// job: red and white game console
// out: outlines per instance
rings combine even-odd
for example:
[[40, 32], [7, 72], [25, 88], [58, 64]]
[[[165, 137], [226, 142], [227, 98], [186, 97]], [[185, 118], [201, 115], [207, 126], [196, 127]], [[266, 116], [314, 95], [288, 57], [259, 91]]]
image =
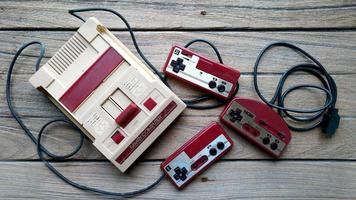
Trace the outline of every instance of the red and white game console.
[[174, 45], [171, 50], [166, 61], [163, 71], [168, 76], [170, 76], [191, 84], [204, 91], [223, 99], [229, 99], [235, 93], [238, 88], [238, 80], [240, 76], [240, 72], [232, 68], [215, 61], [181, 46]]
[[178, 116], [187, 106], [120, 41], [102, 24], [95, 18], [89, 18], [78, 30], [59, 50], [54, 56], [31, 77], [30, 81], [33, 86], [44, 92], [55, 105], [92, 140], [94, 146], [123, 173]]
[[228, 125], [241, 134], [260, 147], [267, 152], [275, 157], [279, 157], [283, 151], [289, 143], [291, 139], [291, 134], [289, 129], [286, 123], [273, 109], [269, 107], [265, 104], [259, 101], [251, 99], [246, 98], [236, 97], [228, 104], [220, 115], [221, 121]]
[[192, 138], [171, 155], [161, 164], [161, 168], [168, 177], [177, 188], [181, 189], [189, 183], [198, 175], [201, 173], [215, 161], [230, 150], [232, 148], [233, 142], [220, 125], [216, 122], [213, 122], [199, 132]]

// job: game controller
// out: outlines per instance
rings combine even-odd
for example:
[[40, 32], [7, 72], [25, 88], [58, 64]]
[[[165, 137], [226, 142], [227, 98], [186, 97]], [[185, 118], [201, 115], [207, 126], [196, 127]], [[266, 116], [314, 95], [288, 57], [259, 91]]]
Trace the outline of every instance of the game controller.
[[185, 82], [193, 85], [208, 93], [215, 95], [217, 97], [224, 99], [229, 99], [235, 93], [238, 88], [238, 80], [240, 76], [240, 72], [230, 67], [224, 65], [211, 59], [209, 59], [186, 48], [176, 45], [174, 45], [171, 50], [166, 61], [163, 71], [166, 75], [171, 77], [176, 78]]
[[187, 142], [171, 155], [161, 164], [161, 168], [175, 186], [179, 189], [181, 189], [193, 180], [196, 176], [200, 174], [215, 161], [230, 150], [232, 148], [233, 142], [231, 139], [217, 122], [213, 122], [203, 129]]
[[289, 129], [286, 123], [273, 109], [269, 107], [265, 104], [256, 100], [238, 97], [236, 97], [228, 104], [220, 115], [220, 120], [247, 138], [270, 154], [275, 157], [279, 157], [283, 151], [289, 143], [291, 139], [291, 134]]

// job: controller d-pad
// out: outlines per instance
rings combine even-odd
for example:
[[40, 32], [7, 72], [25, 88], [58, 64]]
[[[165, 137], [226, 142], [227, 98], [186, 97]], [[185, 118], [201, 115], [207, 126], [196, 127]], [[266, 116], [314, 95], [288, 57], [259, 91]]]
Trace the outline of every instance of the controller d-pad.
[[180, 167], [176, 167], [174, 170], [176, 174], [180, 174], [181, 172], [181, 171]]
[[230, 118], [228, 119], [232, 122], [241, 121], [242, 119], [241, 110], [237, 108], [236, 110], [230, 110], [229, 113]]
[[179, 167], [177, 167], [174, 169], [175, 173], [173, 176], [175, 180], [179, 180], [179, 179], [183, 181], [186, 180], [188, 171], [185, 167], [181, 168]]
[[174, 176], [173, 176], [176, 181], [180, 179], [180, 178], [179, 174], [174, 174]]
[[187, 170], [184, 166], [181, 171], [182, 174], [186, 175], [188, 171]]
[[183, 59], [179, 58], [176, 59], [178, 60], [172, 60], [170, 64], [173, 68], [173, 71], [177, 73], [181, 70], [184, 71], [185, 67], [185, 65], [183, 63]]
[[180, 178], [182, 181], [186, 180], [187, 176], [184, 174], [180, 176]]

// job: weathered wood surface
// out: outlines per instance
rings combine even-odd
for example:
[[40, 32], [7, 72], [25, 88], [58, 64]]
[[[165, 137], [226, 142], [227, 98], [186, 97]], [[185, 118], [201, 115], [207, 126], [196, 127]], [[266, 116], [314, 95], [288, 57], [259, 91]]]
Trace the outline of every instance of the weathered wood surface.
[[[285, 153], [284, 158], [323, 158], [356, 159], [356, 153], [354, 149], [356, 142], [354, 135], [356, 129], [355, 113], [356, 105], [355, 99], [356, 93], [355, 88], [348, 88], [350, 82], [355, 82], [356, 75], [333, 75], [339, 86], [339, 101], [338, 106], [342, 118], [342, 122], [338, 131], [333, 138], [324, 138], [319, 129], [314, 130], [309, 133], [293, 133], [293, 139], [291, 144]], [[202, 112], [187, 109], [177, 121], [178, 122], [165, 133], [161, 138], [160, 142], [153, 145], [147, 155], [142, 158], [147, 159], [163, 159], [196, 133], [200, 129], [211, 121], [217, 120], [222, 108], [215, 109]], [[44, 123], [50, 119], [63, 116], [43, 95], [33, 88], [27, 81], [30, 75], [21, 74], [14, 76], [13, 98], [18, 110], [25, 118], [27, 123], [36, 133]], [[0, 133], [10, 140], [4, 140], [4, 144], [0, 145], [5, 150], [0, 153], [2, 159], [31, 159], [36, 158], [35, 148], [10, 116], [5, 100], [5, 96], [1, 95], [2, 102], [0, 107], [3, 119], [0, 123], [3, 128]], [[233, 151], [233, 153], [226, 157], [235, 159], [242, 158], [247, 159], [264, 158], [268, 157], [252, 146], [244, 139], [227, 129], [232, 135], [237, 144]], [[322, 104], [323, 95], [316, 95], [309, 92], [301, 92], [288, 98], [287, 105], [293, 105], [300, 107], [310, 104], [310, 107]], [[59, 133], [50, 136], [49, 145], [58, 148], [54, 150], [64, 151], [74, 145], [76, 140], [71, 142], [67, 145], [61, 145], [75, 134], [73, 131], [60, 129]], [[239, 92], [240, 95], [257, 98], [251, 85], [252, 80], [250, 75], [245, 75], [241, 77], [241, 88]], [[260, 80], [267, 95], [272, 92], [277, 80], [277, 76], [273, 75], [263, 75]], [[91, 159], [102, 158], [98, 152], [90, 145], [86, 145], [81, 153], [75, 158], [82, 159], [90, 158]], [[181, 85], [179, 87], [175, 84], [174, 90], [182, 97], [190, 96], [194, 93]], [[306, 83], [310, 77], [301, 75], [297, 75], [294, 79], [294, 81], [298, 80]], [[313, 97], [315, 100], [303, 98], [307, 95]], [[6, 149], [12, 149], [12, 151], [6, 151]]]
[[[356, 162], [316, 162], [300, 161], [296, 162], [284, 161], [275, 162], [257, 161], [236, 161], [234, 162], [219, 162], [213, 167], [208, 170], [182, 191], [178, 191], [166, 180], [154, 190], [137, 197], [137, 199], [355, 199], [356, 180]], [[1, 191], [0, 199], [87, 199], [110, 199], [90, 193], [81, 191], [65, 184], [47, 170], [43, 164], [38, 162], [2, 162], [0, 171]], [[112, 165], [105, 162], [70, 162], [68, 163], [58, 163], [54, 165], [67, 176], [81, 183], [118, 192], [133, 190], [144, 186], [151, 182], [159, 176], [159, 162], [153, 162], [141, 163], [124, 175], [117, 172]]]
[[[194, 38], [206, 38], [218, 46], [225, 63], [242, 71], [239, 95], [257, 98], [252, 83], [251, 71], [258, 53], [268, 43], [281, 40], [296, 44], [317, 58], [333, 76], [338, 86], [338, 106], [342, 117], [340, 127], [332, 138], [325, 138], [319, 129], [304, 133], [293, 133], [293, 139], [284, 154], [281, 161], [275, 161], [228, 128], [225, 129], [237, 144], [223, 159], [201, 176], [183, 191], [179, 192], [166, 180], [155, 190], [138, 197], [138, 199], [294, 199], [356, 199], [356, 86], [356, 67], [356, 1], [315, 0], [299, 1], [185, 1], [178, 2], [169, 0], [103, 2], [89, 1], [44, 1], [0, 1], [0, 139], [0, 199], [109, 199], [105, 197], [77, 190], [65, 184], [48, 171], [38, 159], [35, 147], [11, 116], [7, 108], [4, 95], [6, 74], [10, 62], [15, 51], [21, 44], [33, 40], [40, 40], [46, 44], [46, 62], [74, 32], [81, 22], [68, 14], [67, 9], [100, 6], [113, 8], [123, 14], [136, 30], [137, 40], [143, 52], [158, 68], [162, 67], [172, 43], [185, 43]], [[141, 158], [139, 162], [124, 175], [119, 173], [87, 140], [79, 153], [70, 162], [54, 164], [67, 175], [85, 184], [120, 191], [134, 190], [149, 183], [158, 176], [160, 162], [209, 122], [217, 119], [222, 108], [205, 111], [186, 110], [178, 120], [149, 149]], [[35, 134], [49, 120], [63, 116], [48, 100], [27, 82], [33, 71], [34, 58], [38, 53], [38, 48], [30, 48], [18, 61], [14, 74], [13, 96], [16, 107], [26, 123]], [[278, 47], [262, 61], [260, 83], [265, 95], [271, 95], [281, 73], [290, 66], [297, 63], [306, 62], [304, 58], [293, 52]], [[44, 138], [45, 145], [54, 152], [69, 152], [77, 143], [79, 138], [74, 131], [59, 124], [51, 127], [49, 134]], [[299, 107], [314, 107], [323, 103], [323, 94], [317, 94], [312, 91], [302, 91], [290, 96], [287, 100], [288, 105]], [[93, 14], [110, 27], [121, 30], [125, 28], [115, 17], [101, 13], [83, 14], [84, 18]], [[188, 98], [200, 94], [178, 82], [172, 80], [174, 90], [181, 98]], [[135, 52], [131, 39], [126, 31], [114, 31], [115, 35]], [[295, 82], [318, 83], [305, 74], [299, 74], [291, 78], [288, 84]], [[212, 50], [202, 45], [196, 45], [192, 47], [213, 58]]]
[[[112, 3], [108, 2], [100, 3], [96, 1], [2, 1], [0, 5], [0, 28], [70, 28], [77, 27], [80, 23], [80, 21], [67, 13], [68, 9], [91, 7], [108, 7], [116, 10], [126, 17], [134, 28], [143, 29], [186, 29], [239, 28], [243, 29], [264, 28], [349, 28], [355, 28], [356, 24], [356, 3], [353, 1], [335, 1], [331, 0], [323, 1], [317, 0], [272, 2], [274, 1], [231, 1], [227, 0], [187, 1], [162, 0], [144, 1], [120, 1]], [[122, 28], [125, 26], [114, 17], [108, 14], [97, 14], [103, 22], [107, 23], [111, 27]], [[92, 14], [83, 14], [83, 16], [88, 16]]]
[[[136, 32], [138, 44], [149, 60], [158, 68], [162, 68], [172, 44], [174, 43], [185, 44], [189, 41], [196, 38], [204, 38], [214, 43], [221, 53], [225, 64], [235, 67], [245, 73], [252, 72], [252, 68], [258, 54], [263, 47], [272, 42], [280, 41], [284, 41], [292, 43], [304, 49], [320, 61], [330, 73], [344, 73], [342, 74], [356, 73], [355, 69], [356, 57], [356, 32], [352, 31], [338, 32], [241, 32], [234, 32], [230, 31], [226, 32], [174, 32]], [[46, 46], [46, 57], [49, 58], [75, 33], [71, 31], [0, 31], [0, 73], [5, 73], [13, 54], [20, 45], [26, 42], [34, 40], [41, 40]], [[304, 58], [292, 51], [284, 48], [276, 48], [269, 53], [263, 61], [260, 71], [265, 72], [281, 73], [289, 67], [294, 64], [307, 61]], [[15, 70], [15, 73], [33, 73], [32, 63], [36, 61], [25, 56], [18, 61], [20, 67]], [[130, 35], [126, 32], [114, 32], [117, 37], [126, 45], [135, 52]], [[215, 56], [210, 48], [206, 48], [206, 45], [197, 43], [191, 47], [206, 55], [215, 58]], [[38, 48], [34, 48], [26, 49], [25, 55], [34, 56], [38, 55]]]
[[[30, 75], [24, 75], [23, 74], [13, 76], [13, 99], [18, 108], [19, 112], [24, 116], [33, 117], [50, 117], [59, 116], [60, 112], [54, 112], [56, 109], [42, 94], [32, 87], [28, 81]], [[348, 117], [355, 117], [356, 109], [356, 104], [355, 100], [356, 92], [356, 87], [349, 87], [349, 83], [356, 82], [356, 75], [352, 74], [348, 75], [332, 75], [338, 85], [338, 100], [337, 105], [340, 110], [341, 116]], [[314, 91], [305, 91], [293, 94], [286, 100], [286, 104], [299, 108], [309, 108], [321, 105], [324, 101], [324, 94], [312, 93]], [[279, 75], [261, 75], [258, 80], [261, 84], [260, 87], [266, 97], [271, 96], [279, 79]], [[242, 75], [240, 82], [240, 87], [238, 95], [257, 98], [252, 82], [252, 75]], [[200, 93], [176, 81], [172, 81], [172, 89], [182, 98], [186, 98], [194, 96]], [[185, 116], [194, 116], [198, 117], [203, 116], [217, 116], [222, 108], [218, 108], [214, 109], [203, 111], [204, 112], [189, 109], [185, 110], [183, 114]], [[310, 76], [304, 75], [295, 75], [287, 82], [286, 86], [292, 82], [299, 81], [306, 83], [319, 83]], [[4, 91], [0, 96], [3, 101], [0, 102], [0, 106], [1, 116], [6, 117], [10, 116], [5, 99]], [[6, 75], [0, 75], [0, 80], [4, 80], [0, 84], [4, 88]], [[307, 94], [309, 98], [304, 98]]]
[[[326, 138], [319, 130], [315, 130], [305, 133], [293, 133], [293, 139], [283, 155], [282, 159], [345, 159], [356, 160], [356, 150], [355, 152], [356, 139], [355, 135], [356, 129], [356, 122], [355, 118], [342, 118], [341, 124], [339, 129], [333, 138]], [[141, 158], [141, 160], [159, 159], [163, 159], [172, 153], [183, 144], [203, 127], [213, 120], [217, 120], [217, 116], [201, 117], [183, 116], [159, 138], [158, 142], [154, 143]], [[35, 146], [19, 127], [13, 119], [9, 118], [2, 118], [0, 122], [1, 131], [0, 132], [0, 137], [3, 138], [0, 142], [0, 160], [28, 160], [37, 158], [37, 152]], [[54, 152], [69, 153], [79, 141], [79, 136], [72, 130], [68, 127], [62, 127], [59, 124], [50, 129], [48, 135], [44, 141], [45, 146]], [[232, 138], [236, 144], [228, 155], [222, 159], [270, 159], [270, 157], [251, 144], [242, 137], [226, 127], [227, 132]], [[87, 140], [81, 151], [72, 159], [95, 159], [106, 160]], [[26, 123], [36, 135], [39, 129], [48, 121], [53, 118], [24, 118]]]

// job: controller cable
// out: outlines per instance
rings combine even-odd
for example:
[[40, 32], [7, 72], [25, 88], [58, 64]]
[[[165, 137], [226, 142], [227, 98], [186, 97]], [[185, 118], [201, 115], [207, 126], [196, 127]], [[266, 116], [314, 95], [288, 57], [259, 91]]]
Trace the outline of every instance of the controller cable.
[[[276, 42], [268, 45], [262, 49], [258, 56], [254, 65], [253, 74], [253, 81], [256, 92], [262, 101], [271, 107], [277, 109], [279, 115], [297, 123], [307, 123], [312, 125], [305, 125], [304, 127], [296, 126], [287, 123], [290, 129], [294, 131], [308, 131], [318, 127], [322, 127], [322, 130], [328, 137], [334, 134], [339, 125], [340, 119], [337, 108], [335, 106], [337, 99], [337, 87], [334, 80], [319, 61], [302, 49], [292, 44], [284, 42]], [[272, 98], [268, 100], [262, 95], [258, 85], [258, 68], [261, 60], [265, 53], [275, 47], [281, 47], [288, 48], [304, 56], [314, 63], [306, 63], [293, 66], [286, 70], [280, 78]], [[287, 107], [284, 104], [286, 97], [291, 93], [299, 89], [307, 89], [310, 88], [320, 90], [326, 94], [325, 102], [323, 106], [311, 109], [299, 109]], [[289, 87], [283, 92], [284, 85], [289, 76], [297, 72], [305, 72], [317, 78], [321, 82], [322, 86], [309, 84], [300, 84]], [[299, 116], [290, 113], [303, 114], [310, 114], [306, 116]]]
[[[44, 45], [38, 41], [32, 41], [20, 47], [15, 54], [12, 60], [7, 73], [6, 86], [6, 98], [7, 104], [11, 114], [21, 127], [27, 135], [37, 147], [37, 151], [39, 158], [46, 166], [52, 172], [63, 181], [72, 186], [79, 189], [96, 193], [106, 195], [121, 197], [130, 197], [135, 196], [141, 194], [150, 190], [160, 183], [165, 177], [164, 173], [156, 180], [151, 184], [141, 189], [135, 191], [118, 193], [120, 192], [113, 192], [87, 186], [73, 181], [65, 176], [54, 167], [49, 161], [68, 161], [67, 159], [73, 156], [80, 150], [83, 145], [84, 139], [84, 133], [71, 122], [65, 119], [58, 119], [52, 120], [46, 123], [40, 130], [37, 139], [35, 136], [25, 124], [18, 113], [15, 109], [12, 103], [13, 101], [11, 89], [13, 68], [16, 63], [17, 59], [26, 48], [32, 45], [36, 44], [40, 46], [40, 53], [37, 59], [35, 67], [36, 71], [38, 70], [42, 59], [44, 57], [45, 49]], [[64, 123], [69, 124], [72, 128], [76, 129], [78, 134], [80, 134], [80, 140], [79, 144], [75, 147], [73, 151], [65, 155], [61, 155], [55, 154], [51, 152], [45, 147], [41, 143], [42, 136], [46, 133], [45, 131], [48, 126], [55, 123]], [[47, 156], [49, 160], [45, 157]]]
[[[102, 8], [86, 8], [82, 9], [73, 9], [68, 11], [70, 14], [84, 22], [85, 22], [85, 19], [75, 13], [95, 11], [102, 11], [111, 13], [120, 18], [122, 22], [127, 26], [127, 30], [130, 34], [133, 43], [136, 50], [140, 56], [145, 62], [153, 72], [155, 74], [159, 77], [164, 84], [172, 90], [171, 87], [167, 81], [167, 77], [156, 68], [145, 56], [142, 52], [137, 43], [136, 38], [132, 29], [128, 22], [121, 14], [116, 11], [112, 9]], [[237, 88], [235, 92], [230, 99], [226, 100], [218, 99], [214, 98], [213, 96], [208, 94], [197, 97], [193, 99], [185, 100], [181, 100], [186, 104], [188, 108], [202, 110], [216, 108], [222, 106], [231, 100], [237, 93], [239, 88], [239, 84], [237, 84]], [[187, 48], [191, 45], [198, 42], [207, 44], [213, 49], [220, 63], [223, 64], [221, 56], [218, 50], [215, 45], [208, 41], [203, 39], [196, 39], [187, 43], [185, 46]], [[215, 100], [216, 102], [212, 104], [206, 105], [195, 105], [201, 102], [207, 101], [208, 100]]]
[[[59, 178], [68, 184], [79, 189], [100, 194], [121, 197], [132, 197], [141, 194], [150, 190], [156, 186], [164, 179], [165, 175], [164, 172], [156, 181], [142, 189], [129, 192], [113, 192], [87, 186], [73, 181], [65, 176], [48, 161], [65, 161], [79, 152], [79, 151], [83, 145], [85, 134], [79, 129], [73, 123], [66, 119], [57, 119], [47, 122], [40, 130], [37, 138], [25, 124], [16, 110], [12, 103], [13, 101], [11, 89], [11, 85], [13, 69], [18, 58], [27, 47], [34, 45], [40, 45], [40, 52], [35, 65], [36, 72], [39, 69], [41, 61], [45, 53], [45, 46], [39, 41], [33, 41], [21, 46], [16, 52], [10, 64], [6, 81], [6, 101], [11, 114], [34, 144], [37, 146], [37, 151], [39, 158], [45, 165], [52, 172]], [[64, 123], [69, 124], [72, 128], [76, 129], [78, 134], [80, 134], [80, 141], [73, 151], [65, 155], [60, 155], [50, 152], [47, 148], [43, 146], [41, 142], [47, 128], [54, 123]], [[84, 21], [84, 19], [74, 13], [76, 12], [97, 11], [106, 11], [114, 14], [120, 18], [126, 25], [130, 34], [134, 45], [138, 53], [141, 57], [159, 78], [170, 88], [166, 77], [156, 69], [144, 55], [137, 44], [135, 36], [127, 20], [120, 14], [114, 10], [102, 8], [90, 8], [86, 9], [79, 9], [69, 10], [70, 14]], [[187, 105], [187, 107], [195, 109], [209, 109], [218, 107], [223, 105], [227, 102], [222, 100], [217, 100], [217, 103], [212, 105], [194, 105], [194, 104], [213, 98], [211, 95], [204, 95], [193, 99], [184, 101]], [[199, 42], [205, 43], [212, 47], [218, 58], [220, 63], [223, 63], [220, 53], [214, 45], [208, 41], [201, 39], [196, 39], [186, 44], [185, 47], [188, 47], [194, 43]], [[238, 88], [235, 93], [236, 95]]]

